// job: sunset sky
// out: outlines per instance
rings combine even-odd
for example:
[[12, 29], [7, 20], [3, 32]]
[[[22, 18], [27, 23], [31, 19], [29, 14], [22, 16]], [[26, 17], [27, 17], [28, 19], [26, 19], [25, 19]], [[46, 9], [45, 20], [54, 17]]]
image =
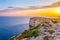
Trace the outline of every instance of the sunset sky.
[[[0, 0], [0, 16], [56, 16], [56, 12], [54, 11], [56, 11], [55, 8], [49, 8], [37, 9], [29, 9], [29, 7], [34, 6], [38, 7], [38, 6], [42, 7], [43, 6], [52, 5], [54, 3], [58, 2], [60, 0]], [[26, 9], [27, 8], [29, 10], [22, 10], [20, 9], [19, 11], [19, 8], [25, 8]], [[14, 9], [15, 9], [15, 10], [14, 11]], [[53, 13], [53, 14], [52, 15], [52, 13]]]

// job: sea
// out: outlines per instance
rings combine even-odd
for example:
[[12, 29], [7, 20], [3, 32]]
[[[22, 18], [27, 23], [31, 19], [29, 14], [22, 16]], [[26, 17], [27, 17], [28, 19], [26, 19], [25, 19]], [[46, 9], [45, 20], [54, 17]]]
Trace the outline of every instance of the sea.
[[25, 30], [29, 29], [29, 21], [30, 17], [20, 17], [8, 16], [0, 16], [0, 40], [7, 40], [12, 37], [12, 36], [17, 35], [21, 33]]

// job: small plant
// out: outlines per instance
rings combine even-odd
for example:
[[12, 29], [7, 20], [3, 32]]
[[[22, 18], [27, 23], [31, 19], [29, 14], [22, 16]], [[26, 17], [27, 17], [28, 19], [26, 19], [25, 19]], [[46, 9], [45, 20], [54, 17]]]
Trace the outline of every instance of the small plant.
[[48, 36], [46, 36], [42, 39], [45, 40], [49, 40]]
[[39, 37], [40, 31], [36, 30], [35, 30], [32, 32], [32, 35], [35, 39], [38, 35]]
[[57, 20], [52, 20], [53, 23], [58, 23]]
[[55, 32], [52, 30], [47, 31], [51, 34], [53, 34]]
[[10, 38], [9, 40], [14, 40], [14, 38]]
[[25, 30], [22, 34], [26, 34], [28, 31], [29, 30]]

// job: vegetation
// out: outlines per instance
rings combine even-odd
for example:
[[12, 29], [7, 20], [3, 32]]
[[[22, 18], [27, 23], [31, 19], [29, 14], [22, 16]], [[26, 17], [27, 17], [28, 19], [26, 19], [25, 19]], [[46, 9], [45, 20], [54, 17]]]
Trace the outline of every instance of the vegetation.
[[51, 19], [53, 23], [58, 23], [57, 20], [58, 19]]
[[[32, 37], [36, 38], [38, 36], [42, 33], [41, 30], [39, 30], [40, 27], [44, 27], [45, 31], [44, 29], [44, 32], [49, 32], [49, 34], [53, 34], [54, 32], [54, 30], [49, 30], [51, 29], [48, 30], [46, 29], [48, 26], [49, 29], [49, 25], [51, 27], [53, 25], [49, 24], [49, 22], [43, 22], [41, 23], [36, 26], [31, 27], [29, 30], [25, 30], [24, 33], [23, 31], [19, 37], [15, 37], [18, 39], [22, 39], [27, 38], [27, 40], [30, 40], [31, 36]], [[49, 40], [49, 38], [50, 37], [46, 36], [42, 39], [45, 40]], [[57, 20], [53, 19], [55, 20], [52, 20], [53, 23], [57, 23]], [[10, 40], [14, 40], [12, 37]], [[44, 34], [44, 33], [43, 32], [43, 34]]]
[[10, 38], [9, 40], [14, 40], [14, 38]]
[[59, 23], [55, 20], [51, 21], [54, 23]]
[[26, 30], [21, 34], [24, 35], [24, 38], [31, 37], [35, 37], [35, 39], [38, 35], [39, 37], [40, 31], [38, 29], [39, 25], [35, 27], [30, 28], [32, 29]]
[[51, 34], [55, 33], [54, 32], [54, 30], [49, 30], [48, 32]]
[[40, 35], [40, 31], [39, 31], [35, 29], [34, 31], [33, 29], [32, 36], [33, 37], [35, 38]]
[[26, 30], [21, 34], [24, 34], [28, 33], [28, 30]]
[[[41, 27], [47, 28], [46, 27], [50, 26], [49, 22], [41, 22], [43, 23], [39, 24], [38, 25], [33, 27], [28, 30], [26, 30], [23, 32], [22, 33], [19, 38], [22, 39], [25, 38], [29, 38], [30, 39], [32, 37], [36, 38], [36, 37], [40, 35], [41, 32], [37, 29]], [[47, 31], [51, 34], [55, 31], [52, 30]], [[44, 38], [44, 40], [49, 40], [46, 38]], [[22, 38], [20, 38], [20, 37], [21, 37]]]
[[49, 40], [48, 36], [46, 36], [42, 39], [45, 40]]

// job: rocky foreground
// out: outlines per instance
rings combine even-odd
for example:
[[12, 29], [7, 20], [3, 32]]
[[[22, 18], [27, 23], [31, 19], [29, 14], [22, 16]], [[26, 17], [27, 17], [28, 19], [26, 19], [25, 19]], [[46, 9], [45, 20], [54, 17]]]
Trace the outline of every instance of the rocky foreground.
[[13, 37], [8, 40], [60, 40], [60, 18], [52, 18], [40, 17], [32, 17], [34, 18], [30, 18], [30, 20], [29, 25], [30, 29], [26, 30], [20, 34]]

